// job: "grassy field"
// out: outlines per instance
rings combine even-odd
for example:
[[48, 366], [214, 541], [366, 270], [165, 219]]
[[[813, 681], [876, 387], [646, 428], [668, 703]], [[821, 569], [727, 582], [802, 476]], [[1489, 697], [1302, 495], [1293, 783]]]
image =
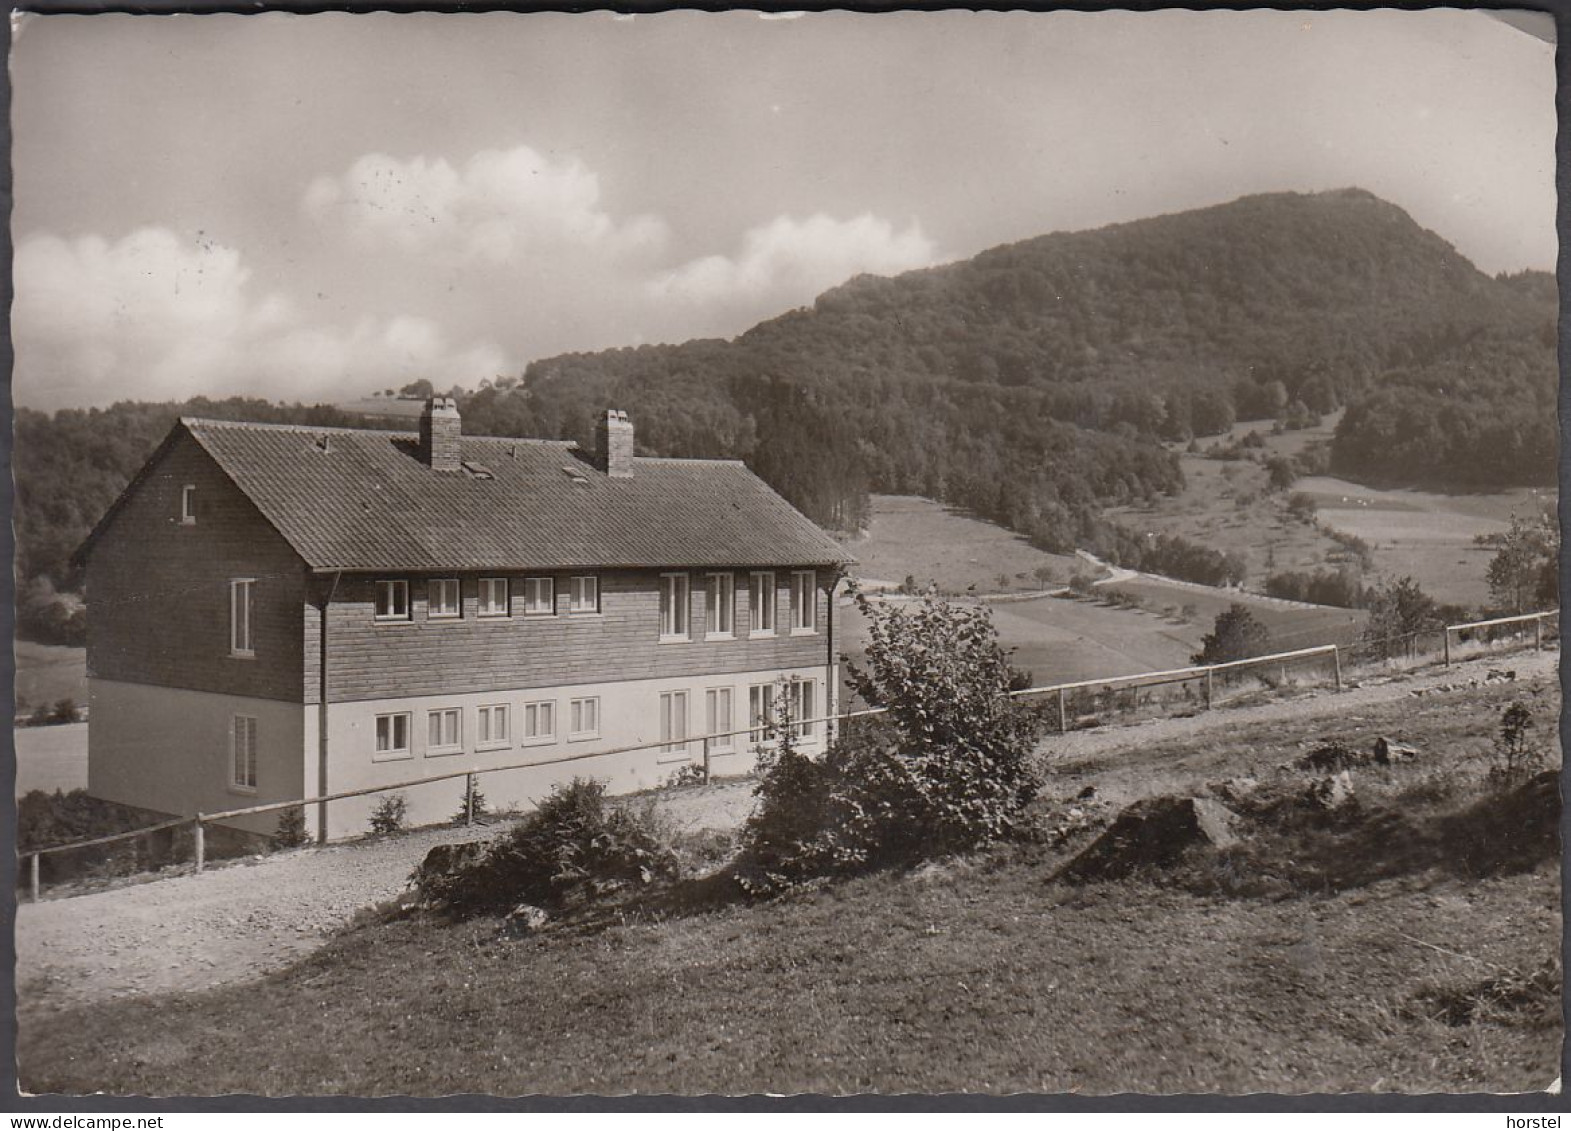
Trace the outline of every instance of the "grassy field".
[[[1246, 604], [1265, 623], [1282, 649], [1334, 642], [1356, 634], [1365, 614], [1330, 608], [1295, 608], [1253, 595], [1145, 577], [1105, 587], [1141, 597], [1144, 609], [1121, 608], [1104, 599], [1046, 597], [992, 602], [991, 611], [1003, 645], [1014, 650], [1013, 662], [1042, 685], [1181, 667], [1188, 664], [1220, 612], [1236, 601]], [[1038, 587], [1032, 571], [1044, 564], [1061, 580], [1090, 568], [1073, 558], [1040, 553], [1010, 532], [988, 521], [966, 516], [927, 499], [875, 495], [870, 533], [852, 547], [860, 560], [857, 576], [897, 582], [911, 574], [920, 584], [933, 580], [949, 591], [998, 592], [997, 575], [1004, 572], [1011, 582], [1004, 595], [1024, 598]], [[847, 607], [840, 614], [845, 649], [858, 659], [865, 628], [857, 610]]]
[[[1079, 563], [1071, 556], [1049, 554], [1032, 547], [1024, 538], [993, 523], [977, 519], [926, 498], [911, 496], [873, 496], [868, 534], [847, 544], [847, 549], [859, 559], [852, 572], [871, 586], [876, 583], [898, 585], [909, 575], [922, 588], [933, 582], [946, 591], [963, 592], [972, 587], [981, 592], [1005, 590], [1030, 591], [1042, 588], [1033, 571], [1043, 567], [1051, 570], [1059, 585], [1066, 584]], [[1007, 580], [1003, 587], [998, 584], [999, 574]]]
[[80, 706], [88, 702], [85, 668], [85, 649], [79, 648], [39, 644], [27, 641], [14, 641], [14, 656], [16, 667], [16, 683], [15, 690], [17, 701], [30, 707], [42, 704], [53, 704], [64, 698], [71, 698]]
[[[1538, 1091], [1559, 1073], [1559, 859], [1525, 851], [1502, 852], [1512, 815], [1482, 800], [1478, 769], [1503, 701], [1530, 691], [1517, 685], [1372, 706], [1347, 720], [1328, 703], [1298, 726], [1266, 725], [1058, 764], [1055, 793], [1070, 798], [1086, 783], [1160, 767], [1163, 788], [1183, 789], [1243, 771], [1262, 775], [1326, 737], [1397, 733], [1424, 751], [1414, 767], [1359, 773], [1359, 806], [1336, 820], [1258, 828], [1239, 850], [1196, 849], [1174, 869], [1076, 887], [1050, 879], [1073, 848], [1022, 847], [948, 861], [913, 873], [877, 875], [761, 905], [747, 905], [700, 881], [662, 901], [597, 912], [517, 942], [503, 941], [493, 919], [454, 926], [418, 918], [366, 923], [303, 962], [252, 985], [22, 1017], [20, 1083], [31, 1092], [346, 1094], [1017, 1092]], [[1502, 970], [1519, 974], [1527, 992], [1504, 996]], [[1481, 829], [1496, 851], [1468, 855]]]
[[1442, 602], [1481, 607], [1488, 599], [1486, 572], [1494, 551], [1473, 545], [1474, 536], [1507, 531], [1513, 513], [1527, 518], [1556, 505], [1557, 493], [1552, 489], [1522, 488], [1504, 492], [1463, 495], [1445, 495], [1412, 490], [1379, 490], [1332, 477], [1309, 477], [1294, 485], [1316, 501], [1321, 525], [1365, 539], [1373, 547], [1376, 571], [1396, 577], [1412, 575], [1424, 590]]

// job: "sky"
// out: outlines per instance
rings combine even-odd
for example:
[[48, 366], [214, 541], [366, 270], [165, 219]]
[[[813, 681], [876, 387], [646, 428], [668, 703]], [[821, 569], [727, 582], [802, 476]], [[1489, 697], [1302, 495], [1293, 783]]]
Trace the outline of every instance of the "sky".
[[18, 17], [12, 54], [15, 403], [42, 409], [239, 394], [308, 402], [354, 398], [420, 378], [468, 388], [558, 353], [737, 334], [860, 273], [892, 274], [970, 256], [1004, 242], [1225, 202], [1250, 193], [1361, 187], [1397, 204], [1490, 273], [1555, 266], [1553, 45], [1477, 11], [1174, 12], [663, 14], [390, 14]]

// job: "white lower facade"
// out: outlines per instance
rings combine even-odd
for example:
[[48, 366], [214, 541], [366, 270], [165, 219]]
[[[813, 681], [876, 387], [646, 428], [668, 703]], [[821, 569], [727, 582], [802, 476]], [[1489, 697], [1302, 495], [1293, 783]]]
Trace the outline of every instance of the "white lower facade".
[[[491, 809], [526, 809], [574, 775], [602, 780], [613, 794], [658, 787], [687, 767], [704, 765], [706, 733], [749, 728], [772, 717], [771, 705], [784, 695], [809, 719], [830, 715], [838, 709], [835, 667], [821, 665], [789, 669], [335, 703], [327, 705], [327, 794], [387, 786], [404, 795], [409, 826], [446, 822], [461, 810], [465, 777], [413, 786], [399, 784], [438, 775], [477, 772], [477, 786]], [[319, 795], [320, 707], [94, 679], [90, 684], [89, 791], [95, 796], [161, 812], [189, 815]], [[361, 835], [385, 792], [327, 803], [326, 828], [329, 840]], [[749, 732], [708, 742], [711, 773], [732, 776], [753, 770], [759, 736]], [[799, 740], [805, 750], [821, 750], [828, 737], [826, 723], [808, 726]], [[248, 831], [269, 833], [277, 826], [276, 813], [233, 820]], [[307, 828], [315, 834], [319, 806], [307, 807]]]

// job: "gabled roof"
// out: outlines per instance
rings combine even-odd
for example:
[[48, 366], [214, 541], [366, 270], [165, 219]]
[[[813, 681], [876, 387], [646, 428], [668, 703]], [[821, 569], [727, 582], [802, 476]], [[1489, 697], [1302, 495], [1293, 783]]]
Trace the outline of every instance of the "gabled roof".
[[[608, 478], [570, 442], [467, 436], [460, 441], [465, 470], [437, 473], [419, 459], [415, 433], [262, 424], [182, 418], [150, 464], [183, 432], [199, 444], [313, 570], [365, 571], [506, 570], [637, 567], [839, 566], [855, 559], [738, 461], [637, 458], [630, 478]], [[120, 508], [117, 501], [78, 553], [83, 557]], [[126, 489], [133, 492], [146, 470]]]

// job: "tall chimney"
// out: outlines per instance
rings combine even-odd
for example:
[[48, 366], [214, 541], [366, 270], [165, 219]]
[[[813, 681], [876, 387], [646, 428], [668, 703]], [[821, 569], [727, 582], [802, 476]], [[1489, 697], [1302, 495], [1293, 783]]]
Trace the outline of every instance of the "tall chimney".
[[596, 431], [596, 462], [609, 478], [630, 478], [633, 474], [634, 428], [626, 413], [620, 410], [609, 409], [598, 423]]
[[419, 429], [419, 453], [421, 460], [436, 471], [457, 472], [461, 465], [460, 442], [462, 433], [461, 420], [454, 398], [442, 396], [434, 396], [428, 400], [420, 418]]

